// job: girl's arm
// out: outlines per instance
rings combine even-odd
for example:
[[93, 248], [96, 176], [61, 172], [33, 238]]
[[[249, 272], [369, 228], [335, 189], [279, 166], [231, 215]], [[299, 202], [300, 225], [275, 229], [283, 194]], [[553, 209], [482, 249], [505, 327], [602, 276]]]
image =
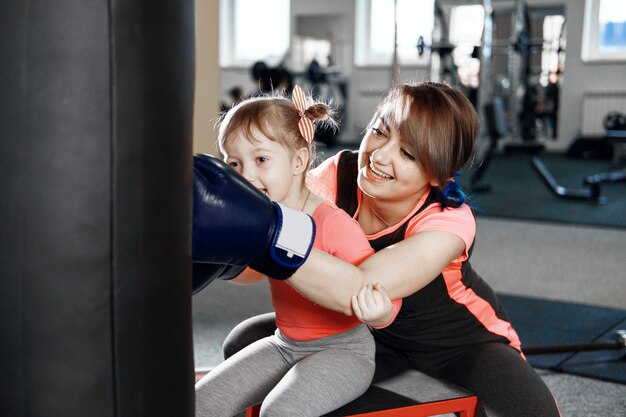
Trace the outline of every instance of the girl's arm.
[[317, 249], [312, 250], [307, 260], [287, 282], [306, 297], [323, 307], [352, 316], [351, 298], [367, 283], [373, 284], [379, 282], [386, 290], [391, 299], [403, 298], [417, 292], [433, 280], [455, 259], [461, 256], [465, 250], [465, 242], [458, 236], [452, 233], [440, 231], [425, 231], [409, 237], [374, 254], [361, 263], [358, 267], [343, 261]]

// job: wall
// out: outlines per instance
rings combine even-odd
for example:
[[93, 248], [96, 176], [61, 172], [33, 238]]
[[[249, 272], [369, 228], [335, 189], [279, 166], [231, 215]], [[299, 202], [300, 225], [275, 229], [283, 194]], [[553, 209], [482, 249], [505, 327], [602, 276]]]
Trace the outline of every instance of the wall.
[[[548, 149], [554, 151], [566, 151], [573, 139], [580, 133], [583, 107], [583, 95], [587, 92], [626, 90], [626, 72], [624, 62], [616, 63], [584, 63], [581, 58], [582, 35], [585, 0], [527, 0], [528, 6], [556, 6], [564, 4], [567, 24], [567, 45], [565, 67], [560, 93], [559, 136], [556, 140], [546, 144]], [[357, 67], [351, 58], [342, 69], [345, 74], [349, 75], [349, 94], [347, 119], [343, 121], [344, 129], [340, 141], [346, 143], [352, 143], [359, 140], [362, 129], [367, 125], [378, 101], [391, 84], [391, 64], [387, 67]], [[313, 2], [306, 0], [292, 0], [291, 6], [292, 24], [292, 37], [297, 16], [329, 14], [335, 16], [342, 16], [346, 23], [341, 32], [344, 37], [348, 55], [352, 57], [353, 51], [355, 25], [354, 0], [343, 0], [339, 1], [327, 0]], [[227, 90], [232, 86], [237, 84], [245, 86], [248, 92], [255, 89], [248, 69], [222, 69], [221, 96], [227, 98]], [[422, 80], [428, 78], [428, 69], [417, 67], [402, 67], [399, 80]], [[494, 4], [514, 4], [513, 0], [494, 0]], [[459, 4], [468, 2], [459, 0]]]
[[220, 91], [222, 87], [220, 83], [220, 71], [218, 63], [219, 15], [219, 0], [195, 0], [196, 12], [196, 67], [194, 117], [193, 153], [207, 153], [216, 155], [215, 143], [216, 139], [216, 133], [213, 128], [215, 121], [219, 114]]
[[567, 41], [566, 61], [560, 100], [562, 107], [560, 111], [559, 132], [559, 139], [553, 148], [565, 150], [570, 143], [581, 131], [581, 122], [583, 118], [583, 95], [588, 92], [605, 92], [626, 91], [626, 62], [608, 63], [587, 63], [582, 61], [581, 55], [584, 15], [584, 0], [566, 1]]

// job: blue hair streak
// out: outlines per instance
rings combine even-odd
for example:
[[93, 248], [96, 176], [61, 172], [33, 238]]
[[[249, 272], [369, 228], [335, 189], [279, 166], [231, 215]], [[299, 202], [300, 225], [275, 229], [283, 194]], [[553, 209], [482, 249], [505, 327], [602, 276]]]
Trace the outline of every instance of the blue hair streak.
[[453, 208], [457, 208], [461, 206], [466, 200], [466, 196], [461, 187], [456, 181], [448, 181], [446, 185], [440, 195], [440, 201], [442, 209], [448, 207]]

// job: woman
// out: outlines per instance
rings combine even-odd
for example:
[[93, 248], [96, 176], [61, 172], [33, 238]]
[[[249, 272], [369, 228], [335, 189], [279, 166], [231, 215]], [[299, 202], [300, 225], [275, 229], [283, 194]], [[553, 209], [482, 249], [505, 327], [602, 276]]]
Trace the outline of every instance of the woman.
[[[376, 381], [409, 369], [415, 369], [459, 385], [477, 394], [479, 398], [479, 415], [502, 416], [559, 416], [559, 411], [549, 390], [523, 356], [519, 339], [491, 288], [473, 271], [469, 262], [475, 235], [475, 219], [457, 183], [451, 177], [470, 159], [478, 129], [477, 117], [469, 100], [459, 91], [444, 84], [422, 83], [394, 87], [380, 105], [357, 152], [344, 152], [327, 160], [309, 174], [308, 183], [313, 192], [336, 203], [356, 219], [376, 252], [357, 267], [314, 249], [304, 264], [287, 282], [306, 297], [327, 308], [350, 315], [352, 298], [366, 282], [380, 282], [392, 299], [403, 298], [402, 307], [395, 321], [385, 329], [373, 329], [376, 342]], [[225, 341], [224, 352], [227, 357], [272, 327], [273, 315], [264, 315], [240, 324]]]

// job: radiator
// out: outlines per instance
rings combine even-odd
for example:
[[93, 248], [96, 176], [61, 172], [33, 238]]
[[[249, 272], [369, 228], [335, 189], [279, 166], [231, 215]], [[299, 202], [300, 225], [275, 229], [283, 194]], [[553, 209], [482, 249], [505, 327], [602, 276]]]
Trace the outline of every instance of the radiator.
[[606, 114], [612, 111], [619, 111], [626, 114], [626, 91], [619, 91], [617, 92], [588, 92], [584, 93], [583, 97], [581, 133], [585, 135], [593, 136], [598, 135], [602, 135], [606, 132], [603, 126], [603, 120]]

